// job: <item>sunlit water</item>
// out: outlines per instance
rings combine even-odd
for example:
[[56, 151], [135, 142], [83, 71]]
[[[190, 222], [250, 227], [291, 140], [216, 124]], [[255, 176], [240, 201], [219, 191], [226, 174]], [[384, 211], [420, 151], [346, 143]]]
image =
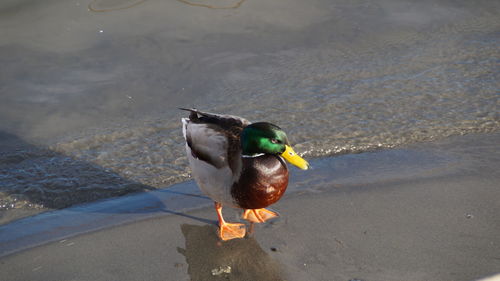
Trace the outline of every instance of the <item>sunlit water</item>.
[[443, 138], [451, 135], [497, 131], [500, 127], [500, 70], [500, 2], [494, 1], [315, 1], [178, 1], [82, 0], [22, 1], [7, 0], [0, 3], [0, 95], [0, 210], [58, 208], [106, 197], [167, 186], [189, 178], [179, 121], [185, 113], [175, 109], [180, 106], [243, 116], [254, 121], [268, 120], [285, 129], [296, 149], [307, 158], [360, 152]]

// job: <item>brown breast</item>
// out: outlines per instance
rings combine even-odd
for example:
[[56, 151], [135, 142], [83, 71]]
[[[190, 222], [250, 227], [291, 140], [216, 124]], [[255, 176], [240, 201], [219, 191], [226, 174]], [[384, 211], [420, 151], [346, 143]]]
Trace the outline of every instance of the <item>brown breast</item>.
[[249, 158], [243, 158], [243, 167], [239, 181], [233, 184], [231, 189], [231, 193], [236, 202], [241, 208], [252, 209], [264, 208], [274, 203], [280, 199], [286, 190], [288, 183], [288, 170], [284, 160], [278, 156], [272, 155], [264, 155], [259, 157]]

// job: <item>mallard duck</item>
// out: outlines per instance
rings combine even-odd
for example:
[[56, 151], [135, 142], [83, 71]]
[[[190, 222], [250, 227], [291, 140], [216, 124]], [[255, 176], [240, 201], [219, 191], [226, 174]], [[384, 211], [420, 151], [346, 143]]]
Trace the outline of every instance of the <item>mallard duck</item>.
[[275, 212], [265, 208], [279, 200], [287, 189], [289, 172], [285, 160], [305, 171], [309, 166], [308, 162], [296, 154], [291, 147], [284, 131], [279, 127], [267, 122], [252, 123], [241, 117], [208, 113], [193, 109], [180, 108], [190, 112], [189, 118], [182, 118], [183, 132], [186, 143], [187, 156], [195, 181], [203, 192], [214, 201], [219, 223], [219, 237], [224, 241], [245, 236], [246, 229], [244, 224], [226, 222], [222, 215], [222, 206], [229, 206], [244, 209], [243, 218], [253, 223], [261, 223], [279, 215]]

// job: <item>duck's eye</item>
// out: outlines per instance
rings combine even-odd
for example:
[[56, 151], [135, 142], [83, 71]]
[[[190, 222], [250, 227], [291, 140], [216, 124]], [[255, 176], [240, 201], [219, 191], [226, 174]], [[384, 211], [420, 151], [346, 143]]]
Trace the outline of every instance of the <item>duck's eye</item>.
[[280, 141], [276, 139], [272, 138], [271, 141], [273, 144], [277, 144], [281, 142]]

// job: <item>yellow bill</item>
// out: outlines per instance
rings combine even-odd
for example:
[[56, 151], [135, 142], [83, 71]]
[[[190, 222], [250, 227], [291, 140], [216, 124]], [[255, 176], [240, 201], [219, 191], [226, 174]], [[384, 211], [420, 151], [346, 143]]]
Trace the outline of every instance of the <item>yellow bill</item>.
[[294, 165], [301, 169], [306, 170], [307, 170], [309, 166], [308, 162], [295, 153], [295, 151], [288, 145], [286, 145], [286, 149], [281, 155], [283, 158], [293, 165]]

